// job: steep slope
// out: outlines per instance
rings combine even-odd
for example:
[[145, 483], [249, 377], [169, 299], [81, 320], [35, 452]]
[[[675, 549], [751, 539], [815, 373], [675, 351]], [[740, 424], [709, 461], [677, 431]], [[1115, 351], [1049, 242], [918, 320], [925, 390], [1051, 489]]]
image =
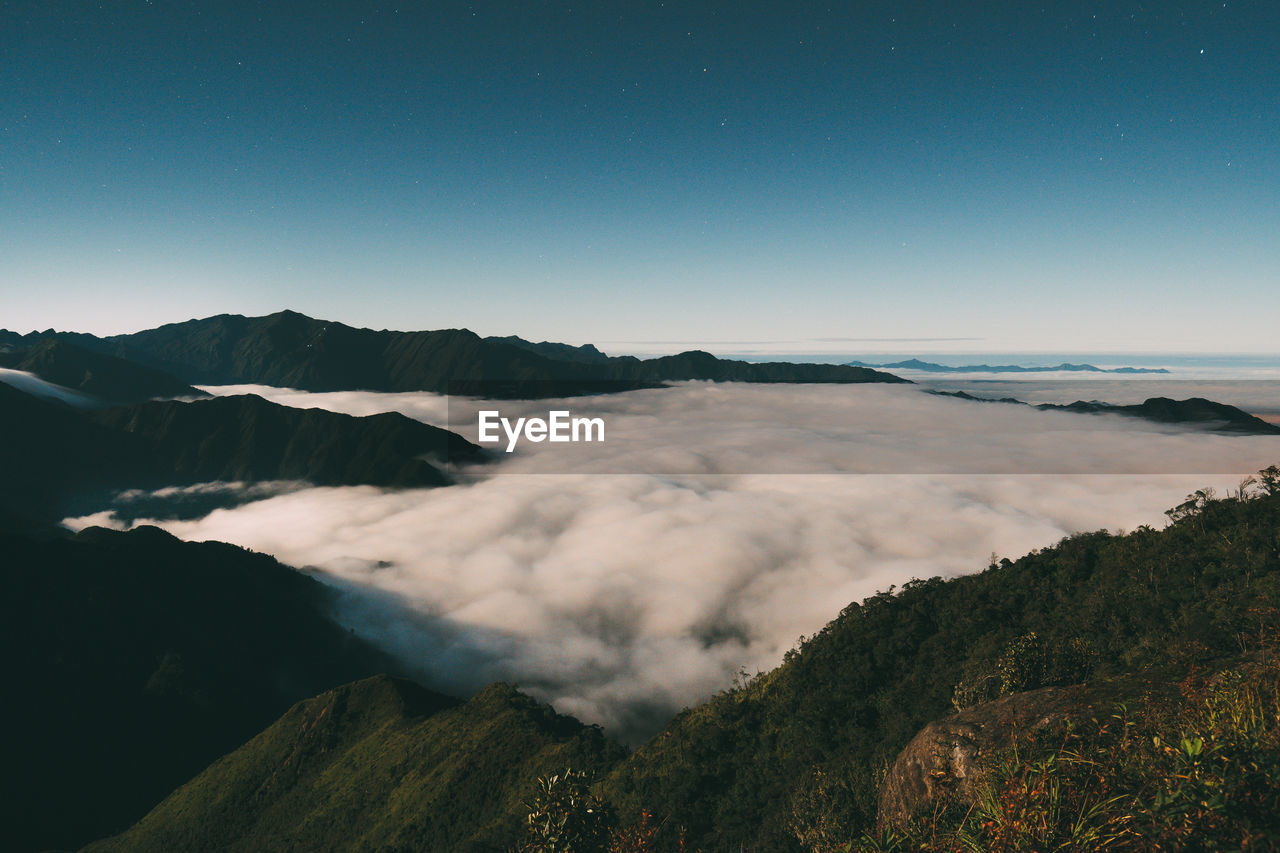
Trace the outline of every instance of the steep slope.
[[316, 391], [361, 389], [383, 391], [430, 391], [444, 393], [501, 393], [504, 386], [485, 386], [477, 383], [531, 383], [525, 388], [509, 389], [512, 396], [559, 396], [646, 387], [681, 379], [765, 382], [903, 382], [897, 377], [864, 368], [834, 365], [782, 364], [759, 365], [718, 359], [702, 352], [644, 361], [628, 357], [611, 358], [592, 350], [548, 343], [534, 344], [518, 339], [482, 338], [470, 331], [457, 329], [409, 332], [361, 329], [285, 311], [263, 317], [224, 315], [172, 324], [141, 332], [100, 339], [91, 336], [59, 334], [77, 344], [169, 372], [192, 384], [257, 383]]
[[220, 543], [184, 543], [152, 527], [121, 533], [92, 528], [73, 537], [41, 541], [19, 536], [0, 536], [0, 664], [5, 674], [5, 701], [0, 704], [0, 727], [5, 733], [3, 779], [0, 783], [0, 847], [13, 851], [71, 848], [127, 827], [176, 786], [255, 733], [299, 699], [350, 680], [387, 670], [387, 660], [330, 620], [331, 594], [322, 584], [265, 556]]
[[69, 511], [91, 508], [109, 494], [113, 486], [123, 488], [132, 472], [149, 470], [145, 444], [139, 437], [118, 432], [88, 419], [66, 405], [39, 399], [0, 382], [0, 514], [56, 522]]
[[994, 672], [1023, 655], [1040, 654], [1040, 668], [1014, 680], [1020, 689], [1078, 680], [1094, 668], [1098, 675], [1119, 674], [1175, 662], [1185, 670], [1199, 662], [1239, 653], [1242, 644], [1280, 628], [1275, 602], [1280, 591], [1280, 474], [1272, 470], [1267, 494], [1251, 500], [1191, 501], [1173, 513], [1181, 520], [1161, 532], [1145, 528], [1125, 536], [1096, 533], [1072, 537], [1053, 547], [957, 580], [913, 581], [895, 595], [882, 594], [849, 607], [776, 670], [683, 714], [620, 767], [601, 788], [625, 815], [644, 808], [689, 828], [691, 843], [708, 851], [800, 851], [796, 825], [820, 818], [852, 840], [875, 821], [878, 776], [923, 725], [948, 714], [954, 698], [980, 699]]
[[559, 715], [503, 684], [490, 685], [465, 704], [443, 709], [438, 699], [407, 682], [381, 676], [342, 687], [298, 704], [274, 724], [175, 792], [128, 832], [85, 848], [93, 853], [116, 851], [272, 851], [305, 853], [396, 850], [507, 851], [518, 838], [523, 814], [521, 803], [536, 775], [576, 768], [606, 768], [621, 758], [623, 752], [594, 729]]
[[87, 412], [37, 398], [0, 383], [0, 508], [55, 520], [72, 513], [100, 510], [116, 490], [184, 485], [208, 481], [303, 480], [322, 485], [372, 485], [394, 487], [429, 487], [449, 482], [440, 463], [478, 460], [480, 450], [455, 434], [396, 414], [356, 417], [314, 409], [302, 410], [277, 405], [252, 395], [185, 402], [165, 401]]
[[393, 413], [358, 417], [316, 409], [297, 409], [278, 405], [251, 394], [183, 403], [155, 402], [91, 413], [90, 420], [145, 441], [150, 454], [163, 461], [164, 471], [139, 480], [162, 478], [168, 484], [214, 480], [247, 480], [300, 479], [319, 485], [366, 484], [384, 486], [432, 486], [449, 482], [437, 465], [479, 459], [480, 450], [457, 434]]
[[163, 371], [82, 347], [57, 337], [49, 337], [25, 348], [0, 355], [0, 366], [29, 372], [49, 382], [86, 393], [108, 404], [136, 403], [156, 398], [199, 397], [207, 395]]

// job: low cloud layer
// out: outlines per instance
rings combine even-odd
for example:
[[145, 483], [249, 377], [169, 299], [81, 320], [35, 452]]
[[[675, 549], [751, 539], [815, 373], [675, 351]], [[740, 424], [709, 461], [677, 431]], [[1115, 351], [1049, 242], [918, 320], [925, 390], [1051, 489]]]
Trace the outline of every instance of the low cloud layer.
[[[477, 411], [494, 408], [510, 419], [547, 416], [550, 410], [569, 410], [576, 416], [601, 417], [607, 425], [604, 443], [552, 444], [521, 443], [516, 454], [502, 453], [498, 444], [502, 475], [541, 473], [569, 474], [728, 475], [775, 474], [1209, 474], [1256, 470], [1255, 461], [1280, 456], [1280, 437], [1243, 437], [1210, 433], [1118, 415], [1085, 415], [934, 396], [913, 385], [760, 385], [689, 382], [666, 388], [567, 400], [481, 401], [423, 393], [336, 392], [315, 394], [252, 385], [205, 389], [215, 393], [256, 393], [288, 406], [313, 406], [360, 416], [390, 410], [477, 438]], [[1193, 387], [1201, 395], [1262, 396], [1263, 385], [1245, 382]], [[1037, 400], [1051, 396], [1052, 383], [1036, 382], [1025, 389]], [[1280, 397], [1280, 385], [1270, 385], [1272, 401]], [[1078, 400], [1069, 389], [1057, 395]]]
[[29, 372], [5, 368], [0, 368], [0, 383], [7, 384], [23, 392], [46, 399], [59, 401], [78, 408], [92, 408], [102, 405], [101, 401], [91, 395], [69, 388], [49, 382]]
[[[1276, 438], [1235, 438], [1176, 432], [1118, 418], [1048, 413], [934, 397], [913, 388], [689, 385], [566, 403], [573, 411], [605, 417], [611, 431], [605, 445], [526, 445], [493, 468], [472, 470], [463, 484], [445, 489], [387, 492], [371, 488], [306, 489], [162, 526], [185, 538], [228, 540], [307, 567], [344, 591], [346, 624], [385, 646], [432, 683], [462, 693], [499, 678], [517, 683], [564, 711], [633, 739], [653, 731], [676, 711], [729, 684], [735, 672], [774, 667], [801, 634], [814, 633], [848, 603], [912, 578], [980, 571], [993, 553], [1013, 557], [1077, 531], [1162, 523], [1162, 511], [1200, 486], [1233, 487], [1243, 475], [1280, 460]], [[280, 401], [360, 414], [391, 410], [443, 424], [446, 400], [427, 394], [307, 394], [258, 389]], [[547, 402], [502, 403], [503, 412], [547, 412]], [[74, 523], [122, 523], [106, 515]]]

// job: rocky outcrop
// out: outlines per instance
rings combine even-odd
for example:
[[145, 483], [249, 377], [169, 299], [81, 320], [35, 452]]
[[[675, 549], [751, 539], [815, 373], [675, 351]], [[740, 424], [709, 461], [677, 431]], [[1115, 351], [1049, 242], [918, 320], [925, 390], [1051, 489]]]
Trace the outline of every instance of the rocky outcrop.
[[944, 800], [966, 802], [970, 800], [988, 759], [1009, 747], [1016, 737], [1062, 726], [1069, 710], [1073, 713], [1089, 706], [1089, 696], [1083, 686], [1045, 688], [1011, 695], [967, 709], [947, 718], [929, 724], [917, 734], [900, 754], [886, 775], [879, 794], [878, 811], [880, 824], [900, 825]]

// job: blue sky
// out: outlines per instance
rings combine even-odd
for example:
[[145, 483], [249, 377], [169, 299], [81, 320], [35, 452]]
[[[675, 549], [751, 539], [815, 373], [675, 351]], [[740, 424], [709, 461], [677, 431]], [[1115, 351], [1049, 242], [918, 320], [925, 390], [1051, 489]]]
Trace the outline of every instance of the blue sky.
[[785, 351], [868, 348], [831, 338], [923, 338], [874, 350], [1274, 351], [1280, 294], [1280, 6], [1272, 2], [1210, 3], [439, 3], [45, 2], [0, 6], [0, 327], [120, 332], [215, 313], [265, 313], [285, 307], [372, 328], [456, 328], [631, 348], [636, 341], [773, 342]]

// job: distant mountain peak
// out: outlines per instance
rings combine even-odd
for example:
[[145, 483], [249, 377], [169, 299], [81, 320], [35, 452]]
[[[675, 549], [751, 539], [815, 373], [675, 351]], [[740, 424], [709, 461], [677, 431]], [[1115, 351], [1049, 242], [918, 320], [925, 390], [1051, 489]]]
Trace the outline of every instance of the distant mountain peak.
[[879, 369], [905, 369], [939, 373], [1037, 373], [1060, 372], [1083, 372], [1109, 374], [1169, 374], [1170, 370], [1163, 368], [1144, 368], [1127, 366], [1112, 368], [1101, 368], [1091, 364], [1065, 362], [1052, 366], [1028, 366], [1012, 364], [998, 365], [980, 364], [958, 365], [947, 365], [922, 360], [917, 357], [891, 363], [875, 364], [855, 360], [845, 363], [852, 366]]

